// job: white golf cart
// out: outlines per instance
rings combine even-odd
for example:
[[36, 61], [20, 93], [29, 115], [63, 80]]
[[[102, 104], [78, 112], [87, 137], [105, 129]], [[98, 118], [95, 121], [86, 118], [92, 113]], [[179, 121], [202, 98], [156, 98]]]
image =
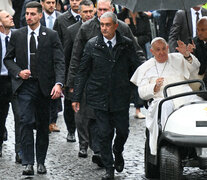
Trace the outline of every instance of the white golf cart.
[[[168, 117], [163, 128], [161, 126], [160, 118], [161, 114], [161, 110], [162, 104], [166, 101], [176, 98], [198, 94], [202, 94], [207, 93], [205, 85], [203, 81], [199, 80], [187, 80], [189, 81], [184, 81], [167, 85], [164, 89], [164, 99], [160, 102], [159, 106], [158, 119], [159, 133], [157, 145], [157, 156], [150, 155], [149, 142], [149, 134], [147, 128], [146, 131], [145, 154], [145, 176], [148, 178], [155, 178], [160, 177], [161, 180], [178, 180], [182, 179], [183, 171], [183, 167], [198, 167], [202, 169], [207, 169], [207, 101], [202, 101], [190, 103], [187, 103], [174, 110]], [[183, 93], [168, 97], [167, 93], [167, 89], [172, 87], [179, 86], [185, 84], [189, 84], [192, 83], [200, 83], [201, 87], [199, 91], [195, 91]]]

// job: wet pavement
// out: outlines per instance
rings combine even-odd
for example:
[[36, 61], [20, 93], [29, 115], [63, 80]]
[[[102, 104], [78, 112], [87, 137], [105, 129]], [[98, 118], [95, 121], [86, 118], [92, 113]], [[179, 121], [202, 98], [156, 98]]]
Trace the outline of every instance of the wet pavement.
[[[13, 115], [10, 110], [6, 125], [8, 130], [8, 139], [3, 145], [3, 156], [0, 160], [0, 180], [17, 180], [21, 179], [44, 180], [97, 180], [101, 179], [101, 176], [105, 173], [104, 169], [100, 168], [95, 164], [91, 160], [92, 155], [92, 151], [88, 149], [88, 157], [84, 159], [78, 157], [78, 151], [79, 149], [78, 142], [72, 143], [67, 142], [66, 139], [67, 132], [64, 121], [62, 113], [59, 113], [57, 124], [61, 128], [61, 132], [51, 133], [50, 136], [50, 143], [47, 157], [46, 161], [47, 173], [46, 175], [38, 175], [36, 172], [36, 163], [34, 167], [35, 175], [33, 176], [23, 176], [21, 175], [23, 168], [20, 164], [15, 164], [14, 141], [14, 130]], [[125, 167], [122, 173], [115, 173], [115, 180], [139, 180], [146, 179], [144, 175], [144, 153], [145, 131], [145, 120], [141, 119], [135, 119], [133, 116], [135, 112], [135, 108], [131, 105], [130, 112], [130, 132], [129, 137], [125, 146], [124, 154], [125, 163]], [[183, 179], [189, 179], [202, 180], [207, 179], [207, 171], [201, 170], [198, 168], [184, 168], [184, 174]], [[144, 109], [141, 110], [145, 113]], [[77, 140], [77, 133], [76, 138]]]

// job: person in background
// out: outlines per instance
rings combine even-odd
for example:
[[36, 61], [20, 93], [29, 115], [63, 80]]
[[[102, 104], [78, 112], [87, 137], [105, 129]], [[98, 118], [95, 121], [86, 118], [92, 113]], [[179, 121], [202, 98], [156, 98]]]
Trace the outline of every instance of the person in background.
[[81, 1], [82, 0], [70, 0], [70, 8], [55, 20], [54, 26], [53, 29], [57, 31], [60, 38], [63, 46], [64, 46], [65, 40], [66, 40], [65, 35], [66, 29], [71, 25], [76, 23], [76, 22], [81, 20], [81, 18], [79, 14], [78, 15], [79, 5]]
[[11, 29], [15, 26], [14, 25], [13, 18], [12, 17], [8, 12], [4, 10], [0, 10], [0, 45], [1, 49], [0, 54], [1, 59], [0, 64], [0, 85], [1, 83], [0, 90], [0, 141], [0, 158], [2, 155], [2, 148], [3, 140], [5, 140], [5, 134], [7, 132], [5, 128], [5, 124], [8, 113], [9, 108], [9, 104], [11, 101], [14, 118], [15, 124], [15, 146], [16, 158], [15, 158], [17, 163], [21, 163], [21, 149], [20, 140], [19, 121], [18, 106], [17, 104], [16, 95], [12, 95], [12, 90], [11, 77], [10, 77], [7, 69], [3, 61], [10, 38], [14, 30]]
[[[61, 13], [60, 12], [55, 10], [56, 4], [56, 0], [42, 0], [41, 3], [41, 4], [43, 8], [43, 15], [40, 21], [41, 25], [45, 26], [48, 28], [53, 29], [54, 23], [57, 17], [61, 15]], [[50, 114], [49, 131], [52, 132], [60, 132], [60, 130], [57, 125], [56, 123], [57, 121], [59, 109], [62, 109], [62, 105], [61, 98], [59, 98], [57, 99], [51, 100], [50, 105]]]
[[[79, 8], [79, 12], [81, 16], [82, 21], [80, 21], [68, 27], [66, 31], [66, 41], [64, 49], [66, 65], [66, 76], [67, 76], [71, 57], [73, 45], [75, 40], [76, 35], [78, 31], [82, 24], [91, 19], [94, 17], [95, 9], [93, 4], [92, 1], [88, 0], [84, 0], [80, 3]], [[89, 139], [88, 126], [89, 120], [90, 119], [85, 116], [83, 116], [84, 110], [85, 112], [84, 104], [81, 104], [82, 108], [81, 107], [81, 112], [75, 113], [75, 120], [78, 134], [79, 142], [79, 148], [80, 150], [78, 154], [79, 157], [87, 157], [87, 151], [89, 143]], [[68, 88], [66, 84], [65, 89], [65, 98], [68, 99], [69, 105], [68, 103], [67, 108], [71, 108], [70, 112], [71, 112], [73, 116], [74, 111], [72, 109], [72, 105], [71, 98], [72, 92], [69, 91], [69, 86]], [[72, 142], [76, 140], [72, 138], [68, 132], [67, 141]], [[70, 127], [70, 124], [66, 124], [67, 127]], [[101, 165], [100, 162], [99, 165]]]
[[[207, 86], [207, 83], [207, 48], [207, 44], [206, 46], [207, 40], [207, 17], [205, 16], [199, 19], [197, 23], [197, 36], [193, 39], [194, 45], [195, 43], [195, 48], [193, 52], [193, 53], [198, 59], [200, 63], [200, 66], [197, 78], [199, 79], [203, 79], [203, 80]], [[207, 99], [206, 95], [202, 95], [202, 96], [205, 100]], [[200, 87], [195, 87], [194, 85], [194, 90], [198, 89]]]
[[196, 24], [199, 19], [200, 18], [207, 15], [207, 10], [202, 8], [200, 7], [202, 6], [196, 6], [186, 11], [182, 10], [178, 10], [175, 15], [172, 26], [171, 27], [169, 36], [168, 40], [170, 53], [171, 52], [175, 52], [176, 50], [177, 45], [177, 41], [180, 40], [184, 42], [185, 44], [192, 43], [192, 38], [196, 36]]
[[[128, 24], [133, 34], [136, 38], [143, 51], [144, 53], [145, 51], [145, 57], [147, 57], [146, 48], [145, 44], [151, 41], [151, 32], [149, 20], [148, 16], [143, 12], [133, 12], [127, 9], [124, 9], [124, 10], [122, 13], [118, 14], [118, 18], [120, 15], [121, 20], [122, 20], [127, 24]], [[143, 115], [140, 109], [144, 106], [144, 102], [139, 96], [137, 87], [133, 84], [132, 85], [132, 102], [134, 103], [136, 110], [134, 117], [140, 119], [144, 119], [145, 117], [144, 113]]]

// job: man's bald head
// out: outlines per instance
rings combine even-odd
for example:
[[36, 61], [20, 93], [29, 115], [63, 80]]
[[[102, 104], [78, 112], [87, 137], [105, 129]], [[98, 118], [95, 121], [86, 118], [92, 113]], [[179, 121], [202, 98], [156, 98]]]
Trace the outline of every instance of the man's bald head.
[[0, 10], [0, 31], [3, 33], [7, 34], [10, 30], [13, 26], [14, 27], [13, 17], [6, 11], [4, 10]]
[[197, 34], [199, 39], [205, 41], [207, 41], [207, 16], [204, 16], [198, 20], [197, 25]]

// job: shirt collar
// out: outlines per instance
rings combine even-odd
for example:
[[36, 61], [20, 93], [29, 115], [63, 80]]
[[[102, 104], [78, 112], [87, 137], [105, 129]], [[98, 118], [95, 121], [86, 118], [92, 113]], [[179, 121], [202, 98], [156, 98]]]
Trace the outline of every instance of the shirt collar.
[[71, 12], [74, 17], [76, 17], [77, 15], [81, 16], [80, 15], [76, 13], [71, 9]]
[[[39, 25], [35, 30], [34, 30], [35, 35], [38, 36], [39, 36], [40, 24]], [[28, 34], [32, 34], [30, 33], [33, 32], [33, 30], [28, 26], [27, 25], [28, 29]]]
[[1, 32], [0, 33], [0, 37], [4, 40], [6, 36], [9, 36], [10, 39], [11, 35], [11, 29], [8, 35], [7, 35]]
[[107, 44], [108, 41], [111, 41], [112, 43], [112, 47], [114, 47], [116, 43], [116, 33], [115, 36], [110, 40], [109, 40], [103, 36], [103, 39], [106, 44]]
[[50, 15], [49, 16], [46, 12], [43, 12], [45, 16], [45, 19], [49, 19], [47, 18], [50, 16], [54, 19], [56, 18], [56, 14], [55, 11]]
[[194, 13], [198, 12], [200, 16], [201, 13], [201, 7], [199, 11], [195, 11], [192, 7], [191, 9], [191, 13], [196, 14]]

